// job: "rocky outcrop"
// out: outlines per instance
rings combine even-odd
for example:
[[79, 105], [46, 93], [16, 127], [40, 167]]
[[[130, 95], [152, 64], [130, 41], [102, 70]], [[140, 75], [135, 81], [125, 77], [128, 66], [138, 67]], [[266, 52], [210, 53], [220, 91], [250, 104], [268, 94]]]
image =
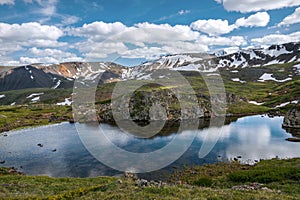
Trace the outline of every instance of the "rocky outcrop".
[[286, 128], [300, 129], [300, 104], [297, 105], [297, 106], [288, 111], [284, 118], [283, 127]]
[[120, 120], [146, 121], [155, 120], [175, 120], [192, 119], [196, 119], [204, 116], [204, 111], [194, 106], [196, 104], [191, 102], [198, 101], [194, 97], [189, 95], [181, 96], [181, 101], [184, 101], [185, 109], [180, 109], [182, 105], [181, 106], [175, 94], [169, 90], [158, 90], [153, 91], [135, 91], [128, 103], [128, 98], [124, 96], [119, 99], [113, 103], [114, 109], [114, 118], [113, 116], [110, 104], [104, 104], [99, 106], [99, 114], [101, 121], [109, 122], [116, 118]]
[[[216, 117], [225, 115], [226, 104], [234, 104], [240, 102], [246, 102], [249, 100], [230, 93], [226, 94], [226, 96], [221, 94], [212, 96], [200, 95], [195, 96], [186, 94], [179, 94], [180, 101], [172, 91], [168, 89], [157, 89], [149, 90], [144, 91], [135, 91], [130, 98], [122, 97], [115, 101], [113, 101], [114, 117], [111, 108], [112, 108], [110, 103], [102, 104], [98, 105], [98, 111], [101, 122], [113, 122], [116, 118], [119, 120], [148, 121], [158, 121], [162, 120], [173, 121], [193, 119]], [[195, 105], [198, 105], [194, 102], [199, 102], [199, 107]], [[211, 106], [213, 102], [214, 107]]]

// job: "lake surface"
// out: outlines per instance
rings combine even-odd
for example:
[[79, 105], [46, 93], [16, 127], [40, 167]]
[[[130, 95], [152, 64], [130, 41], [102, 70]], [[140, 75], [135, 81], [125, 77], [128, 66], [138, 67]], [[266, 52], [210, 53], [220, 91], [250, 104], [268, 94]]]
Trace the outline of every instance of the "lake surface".
[[[261, 159], [300, 157], [300, 143], [292, 143], [284, 140], [292, 135], [281, 128], [283, 117], [268, 118], [267, 116], [251, 116], [241, 118], [221, 127], [203, 128], [205, 129], [184, 131], [177, 135], [175, 130], [169, 129], [162, 134], [156, 136], [150, 139], [143, 139], [124, 133], [116, 127], [106, 124], [101, 124], [101, 127], [111, 142], [121, 148], [131, 152], [141, 153], [145, 153], [160, 149], [172, 141], [176, 135], [179, 140], [183, 140], [192, 135], [195, 137], [191, 145], [185, 153], [177, 160], [170, 165], [158, 171], [143, 174], [140, 176], [149, 177], [158, 177], [163, 176], [173, 170], [188, 166], [232, 160], [237, 157], [242, 163], [253, 163]], [[116, 175], [122, 173], [106, 166], [93, 157], [83, 144], [77, 132], [74, 124], [64, 123], [9, 132], [0, 135], [0, 162], [5, 161], [1, 166], [9, 167], [13, 166], [24, 173], [32, 175], [47, 175], [53, 177], [94, 177], [102, 175]], [[216, 144], [210, 152], [203, 158], [199, 158], [199, 151], [203, 143], [207, 140], [212, 140], [206, 135], [209, 131], [221, 133]], [[76, 126], [83, 127], [89, 125], [78, 124]], [[37, 145], [42, 143], [42, 147]]]

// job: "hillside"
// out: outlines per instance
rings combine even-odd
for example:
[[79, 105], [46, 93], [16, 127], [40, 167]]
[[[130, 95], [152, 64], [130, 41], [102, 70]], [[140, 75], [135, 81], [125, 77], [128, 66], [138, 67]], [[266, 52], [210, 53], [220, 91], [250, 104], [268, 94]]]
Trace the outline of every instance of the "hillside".
[[[161, 79], [168, 80], [173, 83], [172, 87], [185, 90], [172, 75], [172, 71], [179, 71], [192, 87], [204, 112], [209, 112], [210, 116], [214, 114], [211, 110], [211, 98], [206, 84], [206, 80], [213, 80], [221, 75], [227, 95], [227, 114], [242, 115], [277, 111], [282, 114], [299, 102], [300, 94], [300, 42], [272, 46], [265, 48], [241, 50], [232, 54], [223, 53], [214, 55], [204, 54], [192, 54], [166, 55], [156, 60], [146, 62], [136, 67], [126, 67], [113, 63], [83, 63], [79, 62], [48, 65], [36, 64], [20, 67], [16, 67], [0, 73], [0, 105], [46, 104], [71, 105], [74, 81], [86, 87], [93, 84], [99, 79], [95, 100], [98, 106], [98, 110], [101, 116], [111, 116], [107, 111], [111, 98], [112, 92], [116, 83], [122, 81], [127, 84], [135, 84], [144, 81], [151, 83], [143, 89], [144, 96], [154, 91], [164, 94], [172, 94], [171, 90], [152, 84]], [[178, 101], [168, 100], [173, 105], [167, 105], [170, 112], [176, 113], [178, 108]], [[149, 104], [140, 112], [144, 113], [142, 118], [146, 118], [149, 111]], [[138, 106], [141, 101], [137, 95], [134, 100]], [[150, 104], [152, 100], [148, 99]]]

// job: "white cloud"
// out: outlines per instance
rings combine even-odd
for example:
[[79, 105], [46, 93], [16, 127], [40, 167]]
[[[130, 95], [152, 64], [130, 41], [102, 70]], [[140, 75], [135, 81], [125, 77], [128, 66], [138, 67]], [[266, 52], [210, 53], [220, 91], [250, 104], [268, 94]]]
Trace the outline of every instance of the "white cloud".
[[268, 13], [266, 12], [259, 12], [257, 13], [252, 15], [247, 18], [240, 18], [237, 20], [236, 21], [235, 25], [238, 27], [262, 27], [266, 26], [269, 22], [270, 21], [270, 17]]
[[[122, 56], [132, 58], [151, 57], [151, 54], [155, 55], [163, 53], [178, 52], [182, 53], [185, 52], [208, 50], [207, 46], [200, 44], [193, 44], [192, 42], [196, 41], [200, 34], [196, 31], [192, 31], [189, 26], [179, 25], [172, 26], [168, 24], [164, 24], [158, 25], [145, 22], [137, 24], [132, 27], [128, 27], [119, 22], [113, 23], [95, 22], [91, 24], [86, 24], [81, 27], [69, 30], [71, 35], [83, 36], [89, 39], [86, 40], [75, 45], [86, 57], [93, 59], [104, 58], [110, 54], [117, 53]], [[134, 48], [129, 48], [127, 44], [131, 44], [135, 46]], [[151, 47], [152, 44], [156, 47]]]
[[44, 49], [40, 49], [35, 47], [31, 48], [28, 50], [29, 56], [24, 56], [20, 57], [19, 62], [21, 64], [43, 63], [58, 63], [62, 62], [79, 61], [84, 61], [84, 59], [80, 57], [73, 53], [67, 52], [57, 49], [52, 49], [48, 48]]
[[[128, 58], [152, 58], [158, 55], [169, 53], [173, 54], [178, 53], [188, 53], [207, 52], [211, 46], [241, 46], [247, 44], [244, 37], [238, 36], [225, 37], [201, 35], [198, 31], [192, 30], [191, 26], [181, 25], [172, 26], [168, 24], [153, 24], [148, 22], [136, 24], [134, 26], [128, 27], [120, 22], [111, 23], [99, 22], [95, 22], [78, 27], [69, 27], [65, 29], [69, 36], [76, 36], [81, 37], [80, 42], [60, 42], [59, 39], [65, 36], [64, 32], [56, 26], [42, 25], [33, 21], [32, 23], [14, 24], [10, 24], [0, 23], [0, 55], [7, 58], [6, 61], [16, 60], [8, 58], [16, 51], [23, 51], [24, 53], [20, 59], [17, 59], [19, 63], [34, 63], [39, 62], [51, 63], [81, 60], [85, 59], [91, 61], [95, 61], [120, 56]], [[77, 49], [80, 53], [78, 54], [68, 52], [72, 49]]]
[[85, 24], [81, 27], [76, 28], [72, 28], [69, 30], [69, 34], [74, 36], [78, 36], [87, 37], [94, 40], [95, 41], [100, 41], [111, 36], [113, 36], [124, 31], [126, 31], [127, 27], [123, 24], [121, 22], [107, 23], [106, 23], [102, 21], [96, 21], [94, 22], [89, 24]]
[[238, 11], [243, 13], [259, 11], [266, 10], [271, 10], [283, 8], [287, 7], [291, 7], [300, 5], [300, 1], [298, 0], [243, 0], [238, 2], [235, 0], [215, 0], [216, 2], [221, 3], [223, 4], [224, 8], [228, 11]]
[[62, 36], [64, 35], [63, 31], [58, 28], [54, 26], [42, 25], [36, 22], [29, 22], [31, 23], [16, 24], [12, 24], [0, 23], [0, 39], [4, 40], [17, 41], [25, 41], [38, 39], [55, 41], [56, 40]]
[[200, 44], [198, 43], [186, 42], [182, 42], [178, 41], [180, 42], [165, 43], [167, 44], [160, 46], [162, 47], [150, 47], [144, 46], [146, 47], [137, 48], [126, 51], [120, 55], [125, 58], [145, 58], [149, 60], [151, 59], [155, 59], [159, 57], [163, 54], [169, 54], [190, 53], [194, 53], [207, 52], [209, 49], [207, 45]]
[[229, 33], [235, 29], [241, 27], [262, 27], [266, 26], [269, 22], [270, 21], [270, 17], [268, 13], [266, 12], [259, 12], [257, 13], [252, 15], [247, 18], [240, 18], [236, 20], [235, 24], [229, 25], [228, 21], [226, 20], [219, 19], [199, 20], [192, 23], [191, 23], [190, 27], [194, 30], [200, 31], [204, 33], [206, 33], [211, 36], [215, 36]]
[[198, 38], [200, 34], [198, 32], [194, 31], [188, 26], [182, 25], [178, 25], [172, 26], [168, 24], [162, 24], [158, 25], [145, 22], [146, 23], [140, 23], [135, 25], [136, 29], [130, 29], [129, 34], [133, 34], [135, 35], [131, 36], [130, 41], [134, 41], [134, 36], [139, 38], [135, 39], [136, 40], [140, 42], [147, 42], [152, 43], [156, 42], [160, 43], [162, 42], [177, 41], [192, 41]]
[[62, 22], [63, 25], [69, 25], [77, 23], [79, 20], [80, 22], [80, 18], [76, 16], [64, 16]]
[[14, 0], [0, 0], [0, 5], [14, 5], [15, 4]]
[[247, 45], [247, 42], [244, 37], [240, 36], [224, 37], [210, 37], [203, 35], [198, 39], [198, 43], [205, 45], [214, 46], [242, 46]]
[[261, 38], [257, 38], [251, 39], [251, 42], [256, 45], [263, 45], [280, 44], [292, 42], [300, 41], [300, 32], [295, 32], [287, 35], [281, 34], [272, 34], [265, 36]]
[[136, 24], [132, 27], [128, 27], [119, 22], [113, 23], [95, 22], [90, 24], [86, 24], [81, 27], [69, 29], [69, 34], [78, 36], [87, 37], [86, 41], [79, 42], [74, 46], [89, 59], [98, 59], [105, 58], [110, 54], [117, 54], [123, 57], [130, 58], [153, 58], [159, 55], [169, 53], [173, 54], [180, 53], [188, 53], [205, 52], [209, 51], [209, 46], [239, 46], [246, 45], [247, 43], [244, 37], [239, 36], [225, 37], [211, 37], [204, 35], [202, 35], [197, 31], [192, 30], [191, 27], [184, 25], [178, 25], [172, 26], [168, 24], [153, 24], [148, 22]]
[[300, 23], [300, 7], [299, 7], [297, 8], [296, 8], [295, 12], [292, 14], [284, 18], [282, 22], [278, 24], [280, 25], [277, 26], [281, 26], [293, 24]]
[[98, 59], [105, 58], [110, 54], [116, 53], [121, 54], [129, 49], [127, 47], [124, 43], [120, 42], [107, 42], [109, 41], [103, 42], [95, 42], [91, 40], [89, 40], [87, 41], [76, 44], [76, 46], [84, 55], [88, 59]]
[[29, 49], [30, 53], [31, 53], [36, 56], [43, 57], [50, 56], [56, 58], [60, 58], [73, 57], [77, 56], [74, 54], [69, 52], [65, 52], [61, 50], [57, 49], [48, 49], [50, 48], [43, 49], [39, 49], [35, 47]]
[[40, 6], [42, 7], [38, 10], [38, 14], [39, 13], [46, 16], [50, 16], [50, 17], [56, 14], [56, 7], [59, 0], [24, 0], [25, 3], [31, 3], [35, 2]]
[[180, 10], [178, 13], [178, 15], [183, 15], [191, 13], [190, 12], [190, 10]]
[[1, 44], [0, 53], [7, 55], [14, 52], [25, 49], [28, 47], [60, 47], [68, 44], [64, 42], [60, 42], [57, 40], [65, 34], [58, 28], [54, 26], [41, 25], [41, 24], [34, 22], [31, 23], [13, 24], [0, 23], [0, 42]]
[[199, 20], [194, 22], [190, 25], [192, 29], [206, 33], [212, 36], [215, 35], [219, 35], [228, 33], [232, 31], [235, 27], [229, 24], [227, 20], [215, 19], [210, 19], [208, 20]]
[[52, 63], [50, 64], [65, 62], [80, 62], [84, 61], [84, 59], [79, 57], [72, 57], [56, 59], [57, 58], [46, 56], [48, 57], [35, 57], [37, 58], [31, 57], [20, 57], [20, 61], [15, 62], [15, 63], [24, 64], [44, 63], [47, 64]]

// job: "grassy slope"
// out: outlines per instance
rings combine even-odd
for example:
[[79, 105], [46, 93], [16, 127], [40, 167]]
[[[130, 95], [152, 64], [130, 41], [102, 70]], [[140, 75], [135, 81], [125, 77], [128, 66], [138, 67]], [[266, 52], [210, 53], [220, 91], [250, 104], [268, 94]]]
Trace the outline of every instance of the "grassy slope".
[[1, 132], [23, 127], [36, 126], [45, 125], [51, 123], [56, 123], [66, 121], [72, 117], [72, 110], [70, 106], [63, 106], [49, 105], [43, 104], [43, 105], [9, 106], [0, 106], [0, 132]]
[[[300, 159], [279, 160], [262, 161], [253, 167], [245, 166], [235, 162], [230, 164], [221, 163], [212, 165], [200, 166], [183, 170], [173, 175], [169, 184], [163, 187], [139, 187], [135, 185], [134, 181], [122, 178], [122, 184], [115, 177], [81, 178], [60, 178], [38, 177], [19, 175], [12, 175], [8, 173], [6, 169], [0, 168], [0, 199], [26, 199], [30, 198], [35, 199], [300, 199], [300, 193], [299, 185], [300, 181]], [[231, 187], [235, 185], [247, 184], [255, 182], [260, 182], [274, 191], [270, 192], [261, 190], [255, 191], [244, 191], [232, 190]], [[171, 183], [179, 180], [189, 184], [176, 185]]]
[[[247, 115], [252, 114], [265, 113], [272, 110], [277, 110], [284, 114], [295, 104], [290, 104], [282, 108], [273, 109], [277, 106], [283, 103], [296, 100], [300, 98], [300, 75], [296, 76], [293, 66], [296, 63], [291, 63], [255, 68], [248, 68], [240, 69], [238, 74], [233, 73], [229, 70], [220, 70], [224, 84], [225, 89], [227, 93], [234, 94], [241, 98], [245, 98], [249, 100], [266, 103], [262, 106], [258, 106], [241, 101], [227, 105], [227, 113]], [[0, 106], [0, 132], [20, 127], [40, 125], [48, 124], [49, 119], [43, 116], [51, 113], [57, 118], [56, 122], [64, 121], [72, 117], [71, 107], [61, 107], [50, 105], [59, 102], [63, 102], [65, 98], [70, 98], [73, 89], [60, 89], [56, 90], [50, 89], [25, 89], [27, 90], [10, 91], [0, 93], [6, 96], [0, 99], [0, 105], [9, 105], [13, 102], [24, 105], [29, 105], [28, 107], [24, 106], [19, 106], [15, 107], [9, 106]], [[202, 76], [195, 72], [183, 72], [183, 74], [190, 83], [196, 94], [200, 96], [199, 102], [201, 102], [201, 106], [209, 105], [209, 94]], [[97, 89], [96, 96], [96, 104], [110, 103], [111, 94], [116, 83], [110, 83], [101, 86]], [[257, 73], [256, 70], [263, 70], [264, 73], [271, 73], [280, 80], [285, 78], [294, 73], [293, 80], [287, 82], [281, 83], [273, 81], [257, 82], [260, 75], [251, 75], [251, 73]], [[27, 97], [33, 93], [45, 93], [41, 96], [40, 105], [33, 105]], [[241, 80], [247, 80], [247, 83], [235, 82], [231, 80], [234, 77], [241, 77]], [[143, 90], [153, 90], [153, 87], [144, 87]], [[182, 91], [187, 91], [179, 84], [173, 87], [181, 87]], [[132, 85], [134, 86], [137, 80], [134, 80]], [[160, 89], [169, 89], [162, 86]], [[179, 107], [179, 105], [174, 105], [174, 108]], [[207, 78], [214, 78], [212, 76]]]

